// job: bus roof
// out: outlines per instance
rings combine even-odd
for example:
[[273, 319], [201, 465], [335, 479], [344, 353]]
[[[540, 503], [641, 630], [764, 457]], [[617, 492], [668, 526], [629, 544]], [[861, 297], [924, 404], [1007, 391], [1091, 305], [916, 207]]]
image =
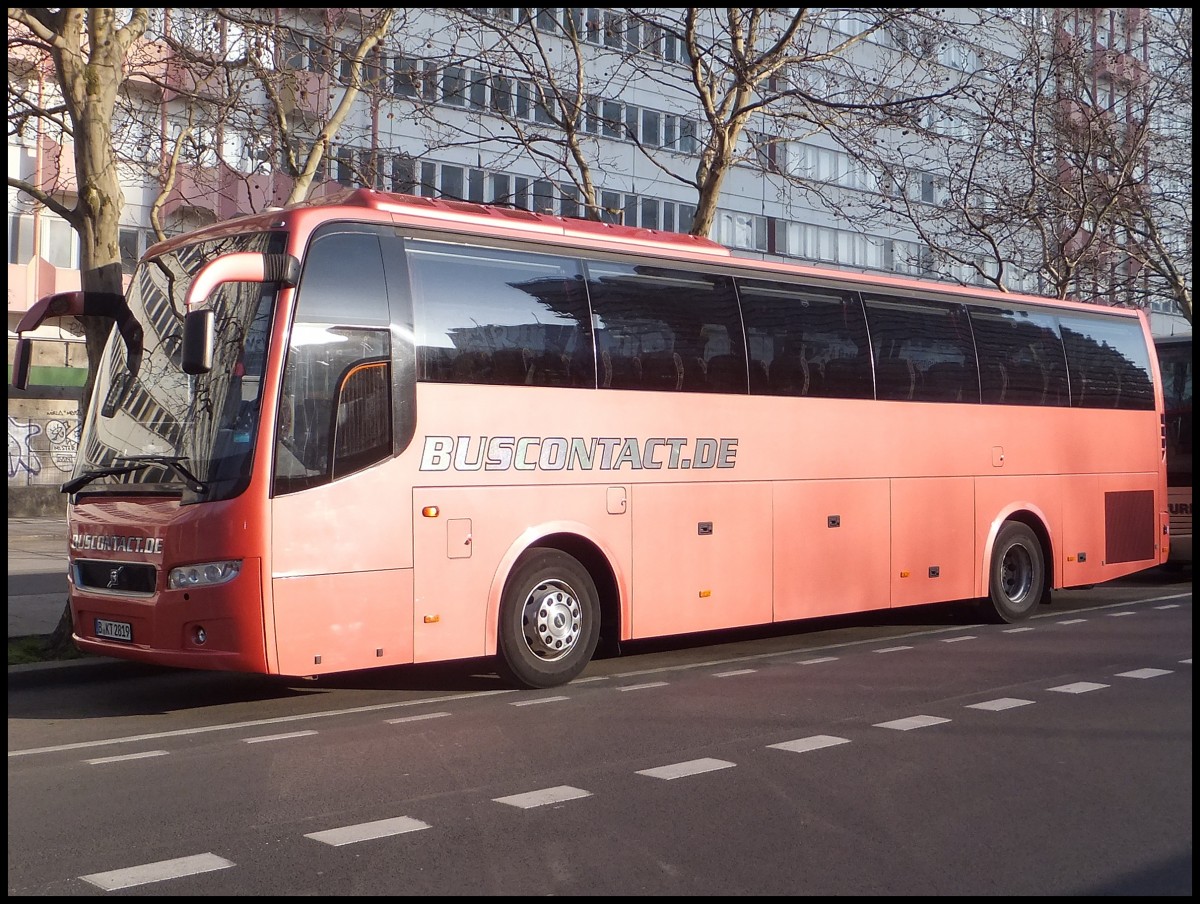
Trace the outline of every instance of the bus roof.
[[498, 238], [549, 240], [567, 247], [643, 253], [686, 261], [732, 264], [762, 278], [806, 278], [847, 283], [883, 290], [916, 291], [1004, 305], [1030, 305], [1105, 312], [1132, 318], [1143, 316], [1137, 309], [1112, 307], [1103, 305], [904, 276], [863, 272], [734, 255], [728, 248], [707, 238], [687, 234], [618, 225], [494, 205], [385, 192], [366, 188], [356, 188], [312, 198], [284, 208], [276, 208], [204, 227], [160, 242], [146, 251], [147, 258], [193, 241], [258, 229], [283, 229], [315, 216], [323, 220], [355, 216], [367, 212], [379, 214], [397, 224], [465, 232]]
[[317, 210], [329, 213], [352, 215], [356, 211], [376, 211], [399, 218], [406, 224], [436, 228], [454, 227], [488, 234], [574, 240], [578, 243], [617, 246], [669, 255], [696, 254], [727, 259], [731, 257], [730, 249], [707, 238], [680, 233], [619, 225], [529, 211], [519, 208], [384, 192], [364, 187], [312, 198], [284, 208], [275, 208], [198, 229], [183, 236], [175, 236], [150, 248], [146, 254], [156, 254], [185, 241], [260, 228], [283, 226], [283, 218], [298, 212]]

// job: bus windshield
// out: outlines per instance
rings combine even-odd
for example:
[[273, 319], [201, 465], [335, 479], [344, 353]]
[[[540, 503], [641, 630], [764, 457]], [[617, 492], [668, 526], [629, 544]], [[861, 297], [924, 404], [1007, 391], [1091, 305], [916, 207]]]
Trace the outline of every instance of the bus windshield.
[[231, 252], [282, 250], [287, 236], [279, 232], [229, 236], [182, 246], [141, 262], [128, 292], [127, 303], [144, 330], [143, 361], [135, 376], [127, 365], [125, 345], [114, 330], [104, 353], [82, 435], [73, 478], [63, 489], [93, 492], [159, 492], [182, 495], [184, 502], [228, 498], [241, 492], [247, 484], [258, 425], [267, 342], [279, 283], [232, 283], [222, 286], [211, 298], [217, 337], [211, 371], [200, 375], [186, 375], [181, 368], [181, 342], [186, 293], [196, 272], [214, 257]]

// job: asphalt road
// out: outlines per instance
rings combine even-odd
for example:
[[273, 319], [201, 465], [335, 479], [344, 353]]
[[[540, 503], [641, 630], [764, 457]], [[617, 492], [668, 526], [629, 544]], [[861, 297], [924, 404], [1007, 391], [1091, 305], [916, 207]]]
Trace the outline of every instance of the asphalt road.
[[595, 662], [570, 686], [544, 691], [511, 691], [483, 663], [378, 670], [311, 682], [164, 670], [117, 662], [14, 675], [9, 680], [9, 895], [268, 895], [768, 895], [1126, 895], [1192, 894], [1191, 582], [1157, 571], [1114, 585], [1056, 594], [1054, 603], [1022, 626], [979, 625], [965, 607], [934, 607], [649, 646]]

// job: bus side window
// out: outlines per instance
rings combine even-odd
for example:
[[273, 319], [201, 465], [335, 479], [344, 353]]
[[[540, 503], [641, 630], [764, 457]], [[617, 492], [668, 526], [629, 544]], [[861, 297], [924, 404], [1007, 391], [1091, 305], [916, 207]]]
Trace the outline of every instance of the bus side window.
[[1017, 310], [994, 310], [972, 306], [969, 312], [979, 358], [983, 403], [990, 404], [1054, 406], [1066, 404], [1067, 373], [1057, 321], [1049, 314]]
[[[277, 493], [291, 492], [351, 473], [391, 455], [392, 409], [388, 331], [380, 329], [358, 329], [295, 324], [278, 419], [275, 471]], [[331, 375], [338, 375], [334, 384]]]
[[578, 261], [571, 257], [408, 239], [404, 241], [412, 288], [419, 379], [426, 382], [595, 388], [596, 380], [590, 316]]
[[730, 277], [669, 267], [590, 260], [586, 264], [588, 293], [596, 322], [596, 341], [601, 360], [600, 387], [619, 389], [747, 393], [746, 345], [734, 286]]
[[741, 279], [737, 280], [749, 342], [751, 370], [750, 392], [776, 395], [854, 398], [872, 398], [874, 394], [865, 318], [856, 293], [794, 283]]
[[389, 361], [385, 358], [357, 362], [349, 366], [341, 379], [337, 397], [333, 445], [332, 480], [360, 470], [390, 455], [392, 433]]
[[1059, 318], [1070, 378], [1071, 405], [1077, 407], [1153, 410], [1154, 406], [1149, 357], [1143, 342], [1140, 324], [1132, 319], [1124, 321], [1107, 320], [1083, 314], [1061, 314]]
[[975, 349], [966, 315], [960, 305], [921, 300], [868, 296], [865, 300], [875, 355], [878, 399], [976, 403], [980, 401], [979, 374]]

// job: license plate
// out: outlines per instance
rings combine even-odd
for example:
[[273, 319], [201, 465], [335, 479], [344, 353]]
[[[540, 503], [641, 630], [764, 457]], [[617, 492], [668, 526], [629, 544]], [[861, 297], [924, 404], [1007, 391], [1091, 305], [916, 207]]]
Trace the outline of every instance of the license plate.
[[95, 632], [97, 637], [128, 642], [132, 642], [132, 627], [130, 623], [126, 623], [101, 619], [95, 619]]

